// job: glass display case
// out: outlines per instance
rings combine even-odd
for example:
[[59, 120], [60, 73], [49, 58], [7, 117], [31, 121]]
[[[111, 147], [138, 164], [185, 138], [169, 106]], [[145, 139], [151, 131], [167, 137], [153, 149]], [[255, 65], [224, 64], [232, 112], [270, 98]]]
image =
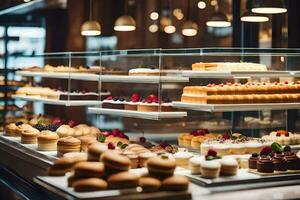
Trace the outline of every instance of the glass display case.
[[[216, 187], [231, 184], [246, 189], [258, 187], [253, 185], [267, 182], [266, 187], [279, 183], [284, 185], [287, 180], [299, 181], [299, 170], [286, 172], [281, 174], [271, 173], [267, 176], [248, 170], [248, 160], [252, 153], [258, 154], [275, 142], [281, 147], [275, 154], [289, 148], [296, 152], [300, 147], [299, 123], [300, 87], [298, 64], [300, 60], [300, 49], [225, 49], [206, 48], [202, 49], [173, 49], [121, 50], [115, 51], [50, 53], [37, 56], [31, 59], [43, 59], [43, 66], [18, 63], [20, 69], [16, 74], [27, 80], [29, 85], [17, 90], [13, 98], [24, 101], [33, 102], [33, 118], [39, 123], [39, 112], [48, 115], [54, 122], [60, 122], [58, 127], [64, 126], [64, 133], [55, 129], [59, 136], [71, 136], [77, 138], [84, 136], [84, 131], [76, 131], [75, 123], [90, 127], [95, 126], [102, 130], [96, 133], [97, 140], [109, 146], [108, 148], [125, 148], [132, 144], [142, 145], [147, 151], [159, 155], [163, 153], [173, 156], [176, 161], [182, 157], [178, 155], [190, 153], [194, 156], [202, 156], [204, 160], [232, 156], [238, 160], [238, 173], [232, 178], [227, 178], [221, 175], [217, 179], [205, 178], [198, 174], [194, 175], [189, 171], [185, 175], [198, 184], [207, 187]], [[49, 159], [57, 159], [57, 151], [48, 153], [37, 151], [35, 147], [18, 144], [24, 148], [30, 148], [36, 157], [45, 156]], [[57, 188], [56, 181], [49, 178], [49, 184]], [[38, 182], [47, 182], [48, 178], [40, 178]], [[178, 167], [188, 168], [187, 163], [183, 166], [179, 162]], [[46, 105], [38, 107], [39, 102]], [[216, 152], [214, 156], [208, 154]], [[10, 140], [6, 136], [5, 141]], [[249, 181], [253, 183], [248, 186]]]

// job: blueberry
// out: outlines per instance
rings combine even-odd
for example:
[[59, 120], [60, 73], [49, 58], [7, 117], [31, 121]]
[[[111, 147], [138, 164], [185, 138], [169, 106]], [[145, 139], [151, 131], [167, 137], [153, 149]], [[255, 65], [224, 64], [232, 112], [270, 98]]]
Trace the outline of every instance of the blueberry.
[[253, 157], [258, 157], [258, 154], [257, 153], [253, 153], [252, 156]]

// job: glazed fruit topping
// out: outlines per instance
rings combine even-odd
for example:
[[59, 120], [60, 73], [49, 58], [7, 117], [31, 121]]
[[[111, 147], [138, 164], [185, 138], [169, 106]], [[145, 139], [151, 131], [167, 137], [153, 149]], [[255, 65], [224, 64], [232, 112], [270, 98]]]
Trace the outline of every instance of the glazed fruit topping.
[[75, 125], [76, 127], [76, 122], [74, 120], [71, 120], [67, 123], [72, 129]]
[[52, 124], [45, 126], [44, 130], [48, 130], [54, 132], [60, 127], [60, 125]]
[[207, 157], [208, 156], [216, 157], [217, 155], [217, 151], [211, 148], [210, 148], [207, 153]]
[[224, 133], [226, 134], [222, 134], [224, 135], [222, 136], [224, 140], [227, 140], [231, 138], [231, 134], [229, 133]]
[[141, 98], [140, 94], [136, 93], [134, 93], [133, 95], [132, 93], [131, 100], [133, 102], [139, 102]]
[[113, 101], [118, 101], [120, 99], [118, 98], [120, 97], [116, 96], [114, 98], [113, 96]]
[[268, 154], [272, 153], [272, 148], [268, 146], [269, 147], [265, 147], [261, 150], [260, 155], [270, 155]]
[[45, 126], [41, 124], [37, 124], [33, 126], [34, 128], [40, 131], [41, 131], [45, 130]]
[[282, 152], [282, 148], [281, 145], [275, 142], [271, 144], [271, 148], [273, 152], [277, 153], [281, 153]]
[[57, 117], [53, 120], [53, 124], [58, 125], [62, 125], [63, 124], [62, 120], [58, 117]]
[[105, 99], [108, 100], [113, 100], [113, 97], [111, 96], [109, 96]]
[[108, 149], [115, 149], [115, 145], [114, 144], [110, 142], [109, 144], [108, 142]]
[[196, 136], [204, 136], [204, 135], [209, 133], [208, 129], [198, 129], [200, 130], [195, 130], [190, 133], [191, 135]]
[[152, 94], [148, 96], [146, 100], [147, 103], [158, 103], [158, 97], [156, 95]]
[[287, 145], [283, 148], [283, 152], [291, 152], [291, 147], [288, 145]]

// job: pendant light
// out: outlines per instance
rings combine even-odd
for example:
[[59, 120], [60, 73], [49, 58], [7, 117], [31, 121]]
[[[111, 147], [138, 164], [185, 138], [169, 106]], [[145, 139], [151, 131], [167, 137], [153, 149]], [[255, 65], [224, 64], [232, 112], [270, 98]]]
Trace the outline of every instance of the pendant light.
[[132, 31], [136, 30], [136, 23], [133, 17], [127, 15], [127, 1], [125, 1], [125, 15], [118, 17], [114, 25], [114, 29], [115, 31], [119, 31], [123, 32]]
[[[197, 35], [198, 31], [198, 25], [194, 22], [188, 19], [183, 25], [182, 32], [183, 35], [186, 36], [190, 37], [193, 36]], [[190, 18], [190, 0], [188, 2], [187, 14], [187, 18]]]
[[171, 15], [172, 9], [172, 0], [168, 1], [171, 3], [169, 3], [170, 7], [169, 12], [169, 18], [170, 16], [169, 20], [167, 20], [168, 22], [163, 29], [165, 33], [170, 34], [174, 33], [175, 31], [176, 33], [176, 28], [172, 23], [172, 13]]
[[101, 34], [101, 27], [100, 25], [97, 21], [93, 20], [92, 19], [92, 0], [90, 0], [89, 3], [89, 20], [83, 23], [81, 27], [81, 35], [86, 36], [96, 36]]
[[257, 23], [261, 22], [265, 22], [269, 21], [269, 18], [267, 16], [259, 15], [256, 14], [248, 11], [249, 12], [244, 13], [242, 17], [240, 19], [241, 21], [246, 22], [257, 22]]
[[254, 5], [252, 9], [251, 10], [252, 12], [262, 14], [275, 14], [286, 13], [287, 11], [282, 0], [267, 0], [261, 1], [256, 0]]
[[219, 11], [219, 7], [218, 2], [215, 7], [215, 12], [211, 15], [209, 19], [206, 23], [207, 26], [212, 27], [230, 27], [231, 25], [231, 21], [230, 23], [226, 15], [223, 13]]

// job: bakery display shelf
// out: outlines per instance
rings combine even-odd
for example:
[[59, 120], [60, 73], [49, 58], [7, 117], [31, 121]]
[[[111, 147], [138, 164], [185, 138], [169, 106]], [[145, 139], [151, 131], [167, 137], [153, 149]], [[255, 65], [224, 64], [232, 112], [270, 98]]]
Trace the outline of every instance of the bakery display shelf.
[[21, 71], [17, 71], [16, 74], [18, 75], [30, 77], [42, 77], [46, 78], [67, 79], [79, 80], [92, 81], [97, 81], [101, 80], [103, 82], [111, 82], [132, 83], [158, 83], [163, 82], [167, 83], [178, 82], [189, 82], [189, 78], [187, 77], [175, 76], [139, 76], [117, 75], [101, 75], [99, 78], [99, 75], [95, 74], [66, 72], [39, 72]]
[[103, 108], [89, 107], [88, 109], [88, 113], [92, 114], [109, 115], [124, 117], [135, 118], [147, 119], [154, 120], [160, 119], [177, 118], [182, 118], [187, 116], [187, 112], [180, 112], [176, 111], [172, 112], [145, 112], [128, 110], [112, 109], [107, 108]]
[[66, 72], [40, 72], [22, 71], [17, 71], [16, 74], [17, 75], [29, 77], [39, 77], [48, 78], [65, 79], [69, 79], [78, 80], [95, 81], [99, 81], [99, 75], [95, 74], [84, 73]]
[[[300, 184], [300, 173], [293, 173], [279, 174], [268, 176], [264, 176], [248, 172], [248, 170], [246, 169], [239, 169], [236, 175], [234, 176], [221, 176], [217, 178], [213, 179], [202, 178], [201, 175], [196, 175], [186, 174], [187, 177], [193, 182], [202, 186], [207, 187], [216, 187], [233, 186], [226, 189], [227, 190], [230, 188], [238, 190], [241, 189], [247, 189], [256, 188], [257, 186], [262, 187], [269, 187], [281, 185], [286, 185], [286, 181], [289, 181], [294, 184]], [[220, 187], [219, 189], [215, 189], [220, 191], [222, 190]]]
[[265, 77], [273, 78], [284, 77], [291, 77], [300, 76], [300, 72], [297, 73], [293, 71], [245, 71], [236, 72], [238, 71], [233, 72], [227, 71], [229, 72], [209, 71], [198, 71], [188, 70], [184, 70], [182, 71], [182, 75], [183, 77], [196, 78], [238, 78]]
[[31, 96], [17, 95], [16, 95], [11, 96], [15, 99], [23, 100], [25, 101], [40, 102], [46, 104], [56, 105], [69, 106], [94, 106], [101, 105], [101, 101], [81, 100], [83, 101], [75, 100], [61, 100], [49, 99], [38, 97]]
[[245, 111], [249, 111], [268, 110], [280, 110], [299, 109], [300, 107], [300, 103], [272, 103], [242, 104], [210, 104], [190, 103], [182, 102], [178, 101], [174, 101], [173, 103], [172, 101], [173, 107], [178, 108], [190, 110], [200, 111], [209, 112], [224, 112]]
[[170, 199], [174, 200], [179, 199], [191, 199], [191, 194], [188, 192], [174, 192], [160, 191], [148, 193], [139, 192], [139, 190], [135, 188], [131, 189], [116, 190], [107, 190], [91, 192], [76, 192], [71, 188], [67, 186], [67, 181], [68, 175], [59, 177], [39, 176], [34, 178], [34, 182], [41, 186], [43, 188], [57, 194], [65, 199], [82, 199], [86, 200], [97, 199], [111, 199], [109, 200], [117, 199], [121, 199], [125, 200], [126, 199], [130, 200], [135, 199]]

